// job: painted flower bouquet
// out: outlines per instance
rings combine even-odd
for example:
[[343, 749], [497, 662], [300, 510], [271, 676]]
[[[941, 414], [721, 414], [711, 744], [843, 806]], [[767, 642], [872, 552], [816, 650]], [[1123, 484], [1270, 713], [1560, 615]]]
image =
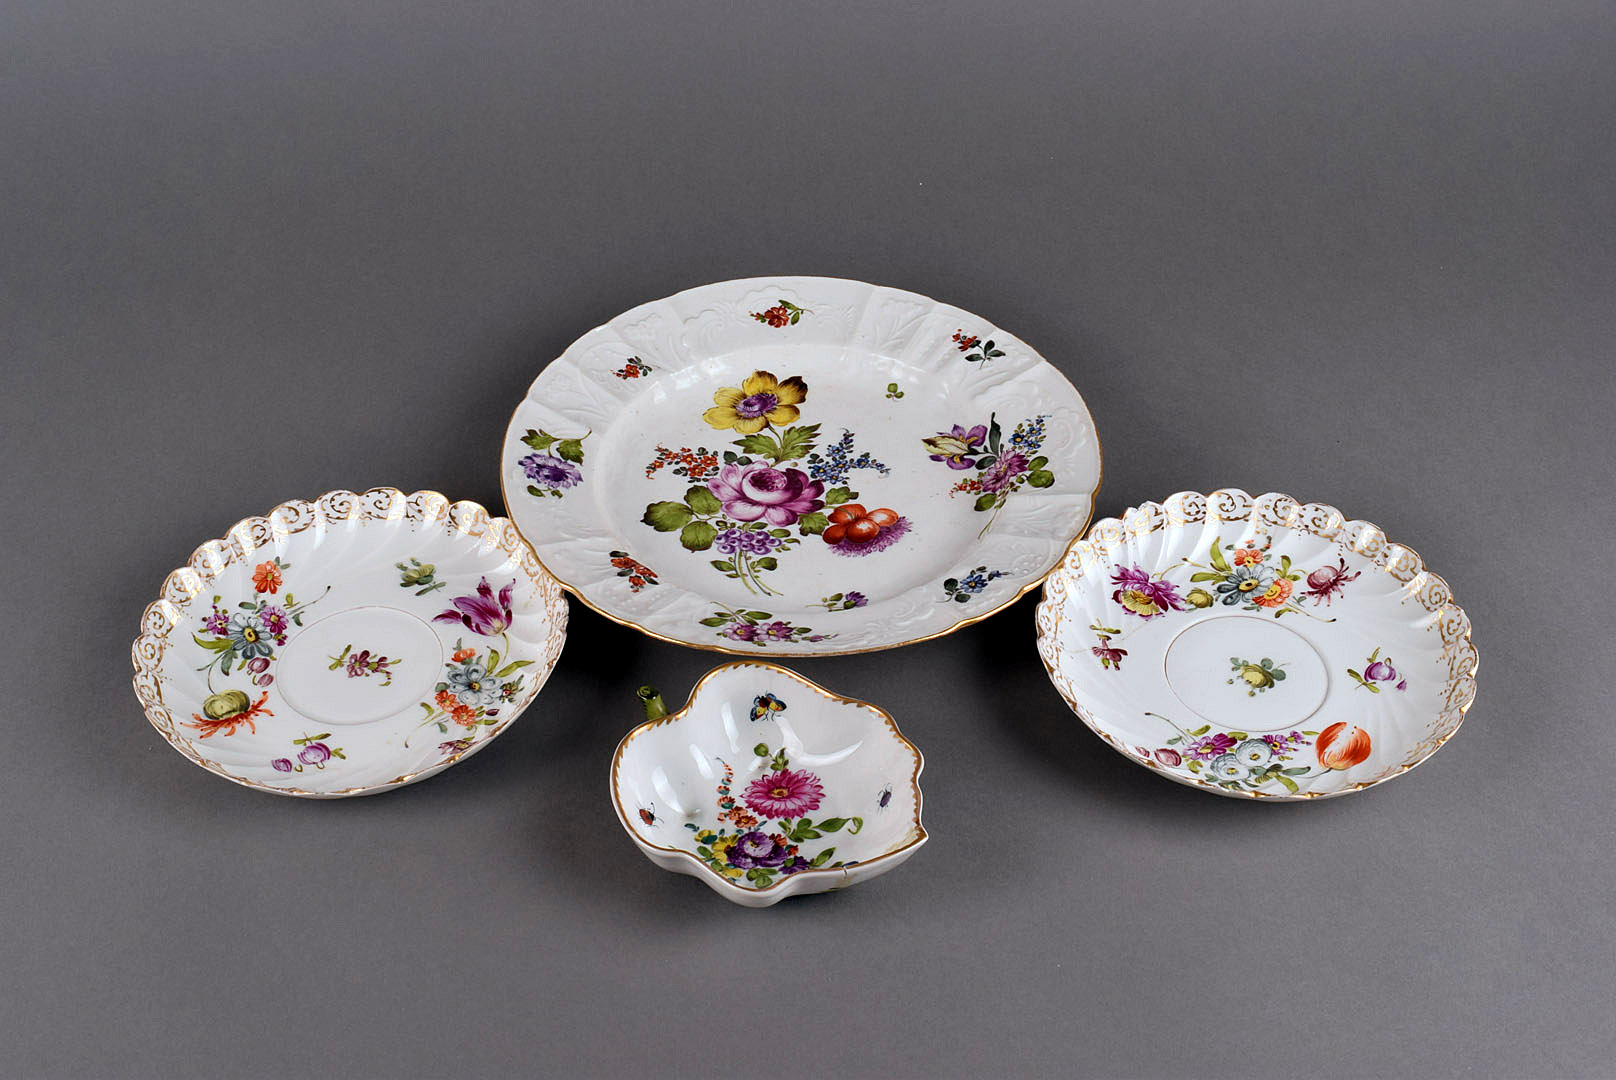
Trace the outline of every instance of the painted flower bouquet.
[[[815, 821], [806, 815], [818, 809], [826, 795], [821, 780], [812, 771], [791, 769], [785, 748], [773, 752], [762, 742], [752, 749], [758, 757], [768, 759], [768, 772], [748, 783], [738, 798], [733, 792], [733, 767], [723, 762], [724, 775], [717, 788], [720, 828], [707, 830], [688, 822], [686, 827], [695, 833], [697, 856], [719, 875], [762, 889], [775, 883], [776, 879], [810, 869], [848, 865], [833, 859], [835, 846], [824, 847], [810, 858], [802, 850], [802, 846], [845, 828], [848, 834], [857, 834], [863, 827], [862, 817], [831, 817]], [[776, 827], [769, 830], [770, 818]]]

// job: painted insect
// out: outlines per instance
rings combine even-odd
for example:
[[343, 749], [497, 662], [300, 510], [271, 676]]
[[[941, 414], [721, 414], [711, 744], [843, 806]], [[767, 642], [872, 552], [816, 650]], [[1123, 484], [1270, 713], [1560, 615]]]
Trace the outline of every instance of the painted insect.
[[890, 782], [883, 789], [878, 796], [877, 805], [879, 810], [885, 810], [889, 806], [893, 792]]
[[638, 816], [645, 825], [650, 826], [655, 826], [660, 820], [654, 811], [654, 803], [649, 806], [643, 806], [638, 808]]
[[1344, 557], [1339, 559], [1337, 567], [1323, 567], [1308, 574], [1306, 580], [1306, 595], [1314, 599], [1315, 603], [1329, 604], [1333, 596], [1340, 593], [1346, 585], [1361, 576], [1361, 570], [1348, 574]]
[[757, 721], [767, 718], [768, 713], [782, 711], [786, 708], [786, 704], [776, 696], [771, 693], [765, 693], [755, 697], [750, 712], [750, 720]]

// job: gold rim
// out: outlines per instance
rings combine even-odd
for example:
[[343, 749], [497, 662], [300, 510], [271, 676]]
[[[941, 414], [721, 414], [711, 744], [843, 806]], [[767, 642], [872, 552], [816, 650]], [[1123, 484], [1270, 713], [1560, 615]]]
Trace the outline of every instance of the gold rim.
[[[1032, 352], [1067, 384], [1082, 407], [1094, 436], [1097, 469], [1095, 482], [1088, 494], [1088, 507], [1085, 516], [1052, 564], [1003, 602], [979, 614], [964, 618], [936, 633], [892, 643], [855, 648], [781, 654], [786, 659], [812, 659], [886, 651], [936, 640], [997, 615], [1043, 584], [1061, 563], [1074, 544], [1081, 540], [1093, 519], [1103, 479], [1103, 449], [1094, 417], [1074, 383], [1039, 350], [1027, 343]], [[537, 561], [564, 590], [590, 610], [615, 624], [633, 629], [653, 639], [675, 645], [737, 657], [755, 657], [759, 654], [720, 644], [699, 643], [661, 633], [631, 619], [611, 613], [586, 597], [580, 589], [549, 568], [538, 554], [537, 545], [527, 542]], [[781, 275], [776, 278], [761, 277], [723, 280], [704, 283], [628, 309], [666, 302], [695, 291], [736, 281], [817, 280], [845, 282], [912, 296], [943, 307], [943, 302], [922, 294], [848, 278], [827, 277], [820, 275]], [[502, 499], [508, 515], [512, 504], [507, 490], [503, 453], [516, 422], [517, 415], [544, 371], [587, 334], [606, 328], [625, 312], [580, 334], [539, 372], [513, 410], [500, 446], [499, 480]], [[521, 532], [513, 514], [508, 520]]]
[[[365, 795], [389, 790], [443, 770], [478, 752], [514, 722], [535, 699], [553, 671], [566, 637], [568, 612], [563, 591], [543, 567], [515, 526], [507, 518], [491, 516], [480, 504], [467, 500], [452, 501], [437, 491], [424, 489], [408, 494], [397, 488], [379, 487], [357, 492], [337, 488], [310, 500], [287, 500], [264, 514], [239, 519], [222, 537], [204, 542], [195, 549], [185, 565], [168, 573], [160, 597], [143, 608], [140, 633], [130, 649], [135, 675], [132, 684], [147, 719], [169, 745], [193, 763], [240, 786], [285, 796], [325, 799]], [[542, 597], [554, 627], [542, 655], [543, 670], [516, 711], [470, 747], [441, 762], [377, 783], [327, 791], [275, 786], [237, 775], [198, 751], [189, 738], [179, 733], [162, 691], [162, 666], [167, 654], [169, 634], [180, 624], [180, 607], [193, 601], [221, 572], [281, 533], [291, 537], [326, 519], [323, 506], [349, 500], [354, 511], [340, 520], [412, 519], [441, 524], [468, 537], [490, 536], [498, 549], [512, 555]], [[385, 514], [365, 513], [385, 499]], [[252, 538], [252, 550], [246, 549], [239, 535]]]
[[[1460, 646], [1469, 653], [1469, 669], [1450, 676], [1450, 683], [1468, 678], [1472, 688], [1469, 698], [1456, 706], [1459, 716], [1452, 728], [1415, 759], [1382, 776], [1327, 792], [1276, 793], [1224, 788], [1201, 779], [1176, 774], [1153, 760], [1142, 760], [1114, 736], [1100, 728], [1089, 707], [1078, 702], [1058, 676], [1049, 654], [1062, 659], [1056, 638], [1062, 625], [1061, 599], [1051, 596], [1047, 579], [1037, 612], [1051, 611], [1051, 624], [1047, 629], [1042, 618], [1037, 619], [1037, 652], [1053, 687], [1079, 719], [1110, 748], [1131, 762], [1184, 786], [1203, 789], [1223, 797], [1257, 801], [1302, 803], [1348, 795], [1398, 778], [1427, 761], [1460, 731], [1475, 701], [1474, 682], [1479, 666], [1469, 617], [1455, 599], [1445, 579], [1426, 568], [1424, 558], [1409, 545], [1391, 541], [1383, 529], [1368, 520], [1349, 518], [1331, 504], [1310, 504], [1276, 491], [1253, 497], [1241, 489], [1220, 488], [1208, 493], [1176, 492], [1162, 502], [1130, 506], [1119, 515], [1093, 523], [1095, 528], [1110, 521], [1125, 529], [1127, 519], [1149, 505], [1163, 511], [1163, 522], [1145, 531], [1145, 536], [1173, 523], [1166, 512], [1168, 503], [1183, 497], [1201, 498], [1208, 506], [1220, 495], [1235, 495], [1250, 500], [1250, 517], [1255, 517], [1260, 499], [1287, 500], [1292, 506], [1292, 516], [1303, 510], [1322, 511], [1341, 520], [1336, 536], [1354, 524], [1373, 531], [1381, 540], [1379, 551], [1401, 550], [1412, 557], [1413, 565], [1407, 579], [1399, 579], [1385, 560], [1352, 547], [1378, 570], [1404, 583], [1423, 573], [1441, 584], [1447, 597], [1436, 609], [1425, 607], [1433, 615], [1449, 609], [1463, 621], [1464, 633], [1444, 645], [1444, 650]], [[1086, 536], [1073, 540], [1048, 577], [1064, 569], [1085, 544], [1093, 542]], [[1281, 523], [1285, 529], [1321, 535], [1296, 524]]]
[[[720, 665], [708, 671], [693, 687], [684, 706], [677, 711], [636, 726], [623, 737], [613, 755], [609, 780], [613, 805], [621, 825], [639, 847], [685, 857], [706, 876], [719, 881], [745, 895], [763, 894], [810, 874], [848, 876], [851, 871], [912, 850], [925, 843], [929, 836], [922, 823], [922, 793], [918, 781], [924, 766], [924, 758], [919, 748], [902, 733], [891, 714], [870, 702], [838, 694], [783, 666], [766, 661], [749, 659]], [[761, 888], [751, 888], [739, 885], [708, 867], [699, 857], [684, 849], [654, 844], [640, 836], [633, 828], [619, 797], [619, 773], [622, 756], [631, 741], [646, 731], [676, 722], [689, 712], [701, 691], [711, 679], [733, 670], [748, 667], [762, 668], [786, 677], [829, 700], [871, 710], [881, 718], [894, 737], [912, 752], [916, 763], [909, 779], [915, 806], [911, 824], [916, 835], [900, 847], [857, 863], [855, 867], [815, 868], [802, 871]]]

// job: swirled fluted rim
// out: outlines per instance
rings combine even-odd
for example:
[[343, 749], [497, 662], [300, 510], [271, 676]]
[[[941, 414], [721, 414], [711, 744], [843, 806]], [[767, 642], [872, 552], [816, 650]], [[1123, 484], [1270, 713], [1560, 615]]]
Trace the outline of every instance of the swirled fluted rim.
[[[1331, 504], [1303, 503], [1284, 493], [1269, 492], [1254, 497], [1240, 488], [1220, 488], [1205, 494], [1193, 491], [1178, 491], [1161, 502], [1147, 501], [1125, 509], [1120, 516], [1097, 519], [1083, 536], [1073, 541], [1045, 580], [1043, 594], [1036, 610], [1037, 648], [1046, 673], [1066, 704], [1106, 745], [1132, 762], [1176, 782], [1227, 797], [1269, 802], [1309, 802], [1352, 794], [1397, 778], [1427, 761], [1459, 732], [1475, 699], [1474, 679], [1479, 667], [1469, 617], [1454, 599], [1446, 580], [1426, 569], [1423, 558], [1409, 545], [1391, 541], [1380, 527], [1364, 519], [1349, 519]], [[1275, 793], [1243, 789], [1230, 789], [1165, 769], [1154, 761], [1142, 760], [1099, 725], [1089, 707], [1078, 701], [1057, 671], [1055, 661], [1065, 661], [1059, 642], [1066, 574], [1079, 574], [1083, 558], [1095, 553], [1095, 544], [1150, 534], [1170, 525], [1184, 525], [1197, 519], [1173, 516], [1187, 501], [1199, 499], [1210, 507], [1215, 499], [1245, 504], [1246, 515], [1217, 520], [1251, 520], [1262, 508], [1289, 507], [1284, 516], [1262, 519], [1271, 526], [1331, 539], [1350, 532], [1348, 547], [1402, 583], [1424, 574], [1438, 585], [1443, 598], [1434, 606], [1420, 602], [1432, 615], [1451, 610], [1462, 630], [1443, 645], [1460, 644], [1468, 653], [1469, 669], [1450, 675], [1449, 688], [1469, 680], [1469, 692], [1456, 706], [1459, 720], [1418, 757], [1387, 774], [1328, 792]], [[1302, 515], [1321, 520], [1330, 528], [1308, 526]], [[1097, 539], [1097, 534], [1110, 533], [1113, 526], [1121, 535]], [[1392, 551], [1400, 553], [1397, 568], [1391, 566]], [[1359, 538], [1367, 538], [1367, 550], [1359, 545]]]
[[[409, 494], [393, 487], [375, 487], [359, 492], [336, 488], [310, 500], [294, 499], [279, 503], [266, 514], [241, 518], [221, 537], [198, 544], [185, 564], [166, 575], [159, 598], [146, 605], [141, 614], [141, 631], [130, 648], [135, 673], [132, 683], [147, 719], [170, 746], [197, 765], [238, 785], [279, 795], [317, 799], [329, 799], [372, 794], [402, 786], [446, 768], [481, 750], [525, 711], [553, 672], [566, 637], [568, 614], [564, 593], [508, 518], [491, 516], [481, 504], [468, 500], [452, 501], [437, 491], [423, 489]], [[344, 500], [359, 509], [358, 520], [413, 521], [427, 525], [442, 522], [467, 537], [492, 536], [496, 548], [516, 557], [522, 570], [541, 593], [552, 629], [543, 649], [543, 669], [536, 674], [531, 690], [510, 716], [467, 749], [431, 765], [382, 782], [329, 791], [269, 785], [234, 773], [197, 751], [191, 740], [178, 733], [159, 684], [170, 632], [180, 624], [179, 609], [203, 593], [205, 587], [227, 569], [263, 545], [252, 538], [263, 535], [276, 539], [301, 533], [319, 522], [355, 520], [355, 512], [327, 516], [323, 509]], [[364, 513], [377, 499], [385, 499], [386, 513]]]

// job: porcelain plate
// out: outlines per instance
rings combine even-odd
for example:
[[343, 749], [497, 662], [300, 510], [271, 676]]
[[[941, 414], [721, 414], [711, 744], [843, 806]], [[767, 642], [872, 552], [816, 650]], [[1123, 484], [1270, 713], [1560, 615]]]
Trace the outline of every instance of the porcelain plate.
[[584, 335], [539, 374], [513, 416], [502, 451], [502, 485], [512, 518], [548, 570], [597, 612], [665, 640], [737, 654], [822, 655], [883, 649], [935, 637], [1001, 609], [1042, 580], [1089, 519], [1100, 476], [1100, 449], [1089, 411], [1072, 383], [1028, 345], [969, 312], [908, 292], [835, 278], [781, 277], [722, 282], [643, 305]]

